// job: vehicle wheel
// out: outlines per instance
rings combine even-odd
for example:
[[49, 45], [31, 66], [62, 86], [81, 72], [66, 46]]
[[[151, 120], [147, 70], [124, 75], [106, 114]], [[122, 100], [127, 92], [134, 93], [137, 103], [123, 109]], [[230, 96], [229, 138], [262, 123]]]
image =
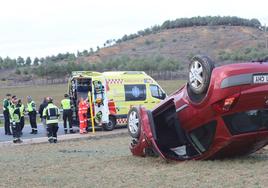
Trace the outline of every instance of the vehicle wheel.
[[128, 131], [131, 137], [134, 138], [139, 138], [140, 134], [141, 125], [140, 122], [140, 117], [138, 109], [135, 107], [131, 108], [128, 114], [127, 123]]
[[111, 116], [109, 116], [109, 122], [108, 123], [104, 125], [104, 129], [107, 131], [111, 131], [115, 128], [116, 122], [116, 121], [115, 117]]
[[209, 57], [201, 55], [198, 55], [193, 57], [189, 66], [189, 79], [188, 83], [191, 90], [194, 94], [201, 94], [206, 93], [209, 85], [212, 71], [214, 68], [214, 63]]

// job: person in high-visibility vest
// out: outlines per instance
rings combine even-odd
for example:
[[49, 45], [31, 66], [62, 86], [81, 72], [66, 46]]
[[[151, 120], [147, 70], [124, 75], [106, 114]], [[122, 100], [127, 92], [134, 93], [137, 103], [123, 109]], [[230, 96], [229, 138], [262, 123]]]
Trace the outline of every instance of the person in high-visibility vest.
[[36, 105], [34, 101], [33, 101], [31, 96], [28, 96], [27, 99], [28, 103], [27, 104], [27, 109], [29, 117], [30, 123], [32, 130], [33, 131], [29, 133], [31, 134], [37, 134], [38, 131], [37, 130], [36, 115], [37, 114], [36, 109]]
[[87, 113], [88, 111], [89, 105], [81, 96], [79, 103], [78, 111], [79, 119], [80, 130], [80, 134], [87, 133]]
[[20, 139], [21, 133], [21, 128], [20, 123], [21, 115], [20, 108], [18, 103], [18, 99], [16, 98], [15, 97], [12, 101], [13, 103], [10, 107], [9, 111], [10, 115], [10, 121], [12, 126], [13, 138], [13, 143], [20, 143], [23, 141]]
[[25, 123], [25, 117], [24, 119], [25, 113], [25, 106], [23, 104], [21, 99], [18, 100], [18, 104], [20, 111], [20, 116], [21, 114], [20, 121], [21, 133], [22, 135], [22, 131], [24, 127]]
[[67, 124], [67, 118], [68, 120], [69, 128], [69, 132], [72, 133], [74, 133], [72, 126], [72, 110], [71, 108], [72, 104], [68, 94], [66, 94], [65, 93], [64, 98], [61, 102], [61, 106], [63, 110], [63, 115], [64, 127], [64, 131], [66, 135], [68, 131]]
[[5, 135], [11, 135], [10, 126], [10, 121], [9, 108], [11, 104], [11, 94], [7, 93], [9, 94], [6, 94], [6, 98], [3, 101], [3, 109], [4, 121]]
[[57, 137], [58, 125], [60, 113], [58, 108], [57, 106], [53, 104], [53, 100], [50, 96], [48, 99], [48, 104], [43, 111], [43, 117], [46, 121], [47, 128], [48, 134], [48, 141], [51, 143], [57, 143]]

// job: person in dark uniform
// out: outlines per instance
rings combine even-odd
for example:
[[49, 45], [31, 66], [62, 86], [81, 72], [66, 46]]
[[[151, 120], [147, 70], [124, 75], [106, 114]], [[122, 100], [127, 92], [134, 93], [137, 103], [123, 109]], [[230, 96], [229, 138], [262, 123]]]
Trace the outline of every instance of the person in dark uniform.
[[3, 101], [3, 109], [4, 121], [5, 135], [11, 135], [10, 126], [10, 117], [9, 110], [11, 103], [11, 94], [7, 93], [9, 94], [6, 94], [6, 98]]
[[44, 127], [46, 136], [47, 136], [47, 134], [46, 121], [43, 117], [43, 111], [45, 108], [45, 106], [46, 108], [48, 104], [47, 99], [47, 98], [46, 96], [43, 100], [43, 102], [44, 103], [40, 104], [39, 109], [40, 118], [43, 126]]
[[16, 143], [20, 143], [23, 141], [20, 139], [21, 133], [21, 128], [20, 124], [21, 118], [20, 105], [18, 103], [18, 99], [16, 98], [15, 97], [12, 101], [13, 103], [10, 107], [9, 111], [10, 115], [10, 120], [12, 121], [10, 121], [12, 125], [13, 138], [13, 142]]
[[71, 99], [70, 101], [69, 96], [70, 95], [66, 94], [65, 93], [64, 98], [61, 102], [61, 106], [63, 110], [63, 115], [64, 127], [64, 131], [66, 135], [68, 131], [67, 124], [67, 118], [68, 120], [69, 128], [69, 132], [72, 133], [74, 133], [72, 126], [72, 118]]
[[29, 133], [31, 134], [37, 134], [38, 131], [37, 130], [36, 115], [36, 105], [34, 101], [32, 100], [31, 96], [28, 96], [27, 99], [28, 103], [27, 104], [27, 109], [29, 117], [30, 123], [32, 130], [33, 131]]
[[57, 135], [58, 127], [59, 117], [60, 115], [59, 110], [57, 106], [53, 104], [53, 99], [49, 97], [48, 99], [48, 103], [47, 107], [43, 110], [43, 117], [46, 121], [47, 128], [48, 134], [48, 141], [51, 143], [57, 143]]
[[20, 121], [21, 133], [22, 135], [22, 131], [24, 127], [25, 123], [25, 117], [24, 119], [25, 113], [25, 106], [23, 104], [21, 99], [18, 100], [18, 105], [20, 109], [20, 114], [21, 116]]

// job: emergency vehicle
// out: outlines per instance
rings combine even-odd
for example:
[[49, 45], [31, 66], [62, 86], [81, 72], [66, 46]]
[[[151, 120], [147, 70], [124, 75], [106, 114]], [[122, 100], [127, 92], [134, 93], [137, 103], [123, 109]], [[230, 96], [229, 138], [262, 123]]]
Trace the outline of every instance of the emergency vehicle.
[[127, 125], [127, 115], [131, 107], [141, 105], [149, 109], [151, 109], [162, 100], [166, 98], [166, 94], [156, 81], [144, 72], [140, 71], [132, 71], [102, 72], [104, 73], [87, 71], [74, 71], [69, 79], [68, 86], [68, 90], [70, 98], [73, 104], [73, 120], [78, 123], [79, 121], [77, 113], [78, 111], [78, 103], [80, 98], [87, 99], [92, 104], [89, 104], [90, 108], [88, 113], [89, 127], [93, 124], [92, 120], [97, 126], [101, 126], [107, 131], [113, 130], [116, 126]]

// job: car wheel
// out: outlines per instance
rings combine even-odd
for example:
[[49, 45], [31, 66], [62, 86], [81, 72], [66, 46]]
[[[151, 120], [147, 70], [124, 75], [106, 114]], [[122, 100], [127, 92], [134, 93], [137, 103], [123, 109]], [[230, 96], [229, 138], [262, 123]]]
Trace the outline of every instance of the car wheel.
[[128, 131], [131, 137], [134, 138], [139, 138], [140, 134], [141, 125], [140, 121], [140, 117], [138, 109], [135, 107], [131, 108], [128, 114], [127, 123]]
[[201, 55], [198, 55], [193, 57], [189, 66], [189, 79], [188, 83], [191, 90], [194, 94], [201, 94], [206, 93], [210, 82], [210, 79], [212, 71], [214, 68], [214, 63], [209, 57]]
[[115, 117], [111, 116], [109, 117], [109, 121], [106, 125], [105, 123], [104, 129], [107, 131], [111, 131], [115, 128], [116, 122], [116, 121]]

